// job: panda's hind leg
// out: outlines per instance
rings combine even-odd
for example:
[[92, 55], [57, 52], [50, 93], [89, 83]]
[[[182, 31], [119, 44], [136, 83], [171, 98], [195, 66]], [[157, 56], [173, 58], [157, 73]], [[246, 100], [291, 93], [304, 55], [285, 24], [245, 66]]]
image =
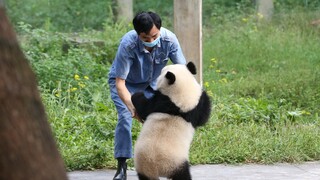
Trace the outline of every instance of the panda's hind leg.
[[178, 171], [174, 172], [174, 173], [170, 178], [173, 180], [192, 180], [190, 170], [190, 166], [188, 161], [187, 161], [183, 163], [181, 167], [180, 167]]
[[137, 173], [139, 180], [149, 180], [149, 178], [142, 174], [138, 173]]
[[140, 173], [137, 173], [139, 180], [158, 180], [160, 179], [156, 179], [150, 178]]

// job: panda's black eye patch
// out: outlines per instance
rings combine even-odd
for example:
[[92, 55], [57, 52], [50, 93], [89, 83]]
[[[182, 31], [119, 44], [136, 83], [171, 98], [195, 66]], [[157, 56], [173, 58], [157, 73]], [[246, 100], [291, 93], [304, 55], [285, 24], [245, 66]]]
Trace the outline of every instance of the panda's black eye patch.
[[172, 72], [168, 71], [165, 76], [168, 80], [168, 84], [171, 85], [175, 82], [176, 79], [174, 74]]

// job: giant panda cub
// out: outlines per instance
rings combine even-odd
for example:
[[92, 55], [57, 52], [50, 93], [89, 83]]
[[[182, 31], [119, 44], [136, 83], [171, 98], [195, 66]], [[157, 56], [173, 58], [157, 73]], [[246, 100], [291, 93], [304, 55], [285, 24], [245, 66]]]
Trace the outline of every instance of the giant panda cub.
[[166, 177], [175, 180], [187, 180], [191, 179], [188, 158], [189, 160], [189, 151], [195, 129], [208, 121], [211, 110], [211, 104], [210, 99], [206, 93], [197, 82], [193, 75], [196, 74], [196, 67], [191, 61], [186, 65], [181, 65], [177, 64], [164, 67], [157, 81], [157, 89], [155, 93], [151, 98], [147, 99], [143, 93], [136, 93], [132, 95], [132, 101], [140, 118], [144, 121], [142, 129], [135, 145], [134, 154], [134, 165], [140, 180], [156, 180], [160, 177]]

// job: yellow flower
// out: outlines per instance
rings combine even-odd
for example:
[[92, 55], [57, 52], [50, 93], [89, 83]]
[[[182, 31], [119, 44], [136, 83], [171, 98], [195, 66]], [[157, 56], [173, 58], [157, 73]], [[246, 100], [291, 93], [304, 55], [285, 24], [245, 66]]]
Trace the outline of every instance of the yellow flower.
[[261, 19], [264, 17], [261, 13], [257, 13], [258, 18]]
[[210, 86], [209, 82], [205, 82], [204, 85], [206, 88], [209, 88]]
[[56, 93], [55, 95], [56, 97], [60, 97], [61, 96], [60, 93]]
[[75, 88], [71, 88], [70, 91], [73, 92], [77, 90], [77, 88], [73, 87]]
[[80, 80], [80, 76], [76, 74], [74, 76], [75, 81], [76, 80]]
[[84, 76], [84, 79], [89, 80], [89, 77], [88, 76]]
[[218, 81], [222, 83], [227, 83], [228, 82], [226, 78], [223, 78]]
[[78, 82], [79, 87], [84, 88], [85, 86], [85, 84], [79, 82], [79, 84]]
[[208, 90], [207, 93], [210, 97], [213, 97], [213, 92], [210, 90]]
[[218, 73], [220, 73], [222, 71], [218, 69], [218, 70], [215, 71]]
[[211, 61], [211, 62], [215, 64], [217, 62], [216, 58], [212, 58]]
[[246, 18], [242, 18], [242, 21], [246, 23], [247, 21], [248, 23], [248, 19]]

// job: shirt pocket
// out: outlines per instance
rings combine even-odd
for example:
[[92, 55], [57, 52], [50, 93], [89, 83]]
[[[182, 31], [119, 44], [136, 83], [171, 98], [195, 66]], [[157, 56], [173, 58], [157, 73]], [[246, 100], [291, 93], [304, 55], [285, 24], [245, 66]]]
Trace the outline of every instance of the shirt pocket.
[[167, 64], [167, 63], [169, 59], [169, 58], [162, 59], [158, 58], [156, 59], [155, 60], [155, 64], [158, 65], [163, 65]]
[[156, 56], [155, 60], [155, 64], [158, 65], [163, 65], [167, 64], [167, 63], [169, 59], [167, 55], [163, 52], [161, 52]]

